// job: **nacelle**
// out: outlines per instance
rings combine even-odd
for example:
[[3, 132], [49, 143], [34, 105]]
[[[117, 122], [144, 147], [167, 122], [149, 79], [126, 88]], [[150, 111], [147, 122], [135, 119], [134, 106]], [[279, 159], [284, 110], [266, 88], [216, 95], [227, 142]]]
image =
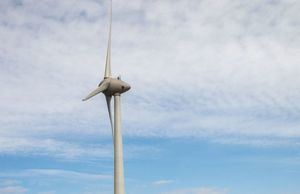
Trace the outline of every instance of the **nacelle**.
[[113, 78], [106, 78], [111, 80], [109, 80], [109, 84], [108, 88], [104, 91], [102, 92], [106, 95], [110, 95], [119, 94], [123, 93], [127, 91], [131, 88], [129, 84], [119, 79]]

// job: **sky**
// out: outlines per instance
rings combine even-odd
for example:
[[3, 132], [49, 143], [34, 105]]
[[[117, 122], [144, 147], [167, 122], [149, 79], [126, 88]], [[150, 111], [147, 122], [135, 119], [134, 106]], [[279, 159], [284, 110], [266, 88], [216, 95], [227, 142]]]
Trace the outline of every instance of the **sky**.
[[[127, 1], [113, 0], [112, 76], [120, 76], [131, 85], [131, 90], [122, 96], [122, 112], [126, 186], [126, 194], [300, 194], [300, 54], [300, 2], [296, 0], [221, 0], [217, 1], [203, 0], [133, 0]], [[113, 148], [104, 95], [100, 95], [86, 102], [80, 101], [103, 79], [107, 40], [109, 0], [104, 0], [0, 0], [0, 194], [113, 194]]]

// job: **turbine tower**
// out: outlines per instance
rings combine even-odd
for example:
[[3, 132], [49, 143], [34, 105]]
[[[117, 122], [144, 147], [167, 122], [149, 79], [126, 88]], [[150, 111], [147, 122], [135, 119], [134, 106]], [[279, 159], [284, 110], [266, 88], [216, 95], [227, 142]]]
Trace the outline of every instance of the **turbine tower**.
[[[114, 194], [125, 194], [124, 168], [123, 163], [123, 148], [121, 126], [121, 94], [129, 90], [131, 85], [121, 80], [120, 76], [114, 79], [111, 74], [111, 39], [112, 17], [112, 0], [110, 0], [110, 9], [109, 30], [109, 34], [107, 50], [104, 78], [100, 83], [96, 89], [90, 93], [87, 97], [82, 100], [85, 101], [102, 92], [105, 95], [107, 104], [108, 111], [111, 127], [113, 139], [114, 147]], [[111, 104], [111, 100], [114, 96], [114, 122], [112, 121]]]

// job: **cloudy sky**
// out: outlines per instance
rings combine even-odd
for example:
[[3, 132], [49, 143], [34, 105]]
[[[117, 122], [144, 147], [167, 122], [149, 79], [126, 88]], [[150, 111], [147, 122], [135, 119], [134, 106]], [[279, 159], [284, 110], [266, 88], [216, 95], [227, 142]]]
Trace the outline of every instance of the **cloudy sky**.
[[[131, 84], [132, 88], [122, 99], [126, 186], [127, 194], [300, 194], [300, 39], [300, 2], [296, 0], [132, 0], [128, 1], [114, 0], [112, 66], [114, 76], [121, 75], [123, 80]], [[113, 192], [113, 147], [104, 96], [100, 95], [87, 102], [81, 102], [82, 98], [95, 88], [103, 77], [108, 29], [108, 0], [0, 0], [0, 194], [108, 194]]]

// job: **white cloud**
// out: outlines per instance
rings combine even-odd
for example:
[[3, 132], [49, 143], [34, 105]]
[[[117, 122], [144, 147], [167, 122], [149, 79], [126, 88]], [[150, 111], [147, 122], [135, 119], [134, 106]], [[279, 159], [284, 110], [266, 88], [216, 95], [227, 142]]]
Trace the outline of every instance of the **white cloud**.
[[0, 188], [0, 193], [3, 194], [19, 194], [26, 193], [27, 191], [27, 189], [20, 186], [8, 186], [6, 187]]
[[[50, 157], [65, 161], [76, 161], [93, 162], [98, 161], [102, 159], [113, 159], [113, 143], [111, 142], [104, 144], [92, 142], [89, 143], [78, 141], [71, 142], [67, 140], [63, 141], [50, 138], [44, 138], [38, 137], [34, 138], [26, 137], [21, 138], [15, 137], [7, 137], [3, 136], [5, 137], [0, 137], [0, 155], [12, 155], [25, 156], [29, 155], [34, 156]], [[146, 154], [150, 155], [155, 154], [162, 151], [154, 146], [139, 144], [140, 145], [128, 144], [126, 143], [124, 147], [125, 156], [125, 160], [127, 160], [139, 157], [142, 154]]]
[[[1, 180], [0, 185], [0, 193], [3, 194], [16, 194], [27, 193], [28, 189], [20, 185], [20, 181], [12, 179], [3, 179], [5, 180]], [[17, 178], [19, 177], [15, 177], [13, 178]], [[1, 174], [0, 176], [1, 178]]]
[[[84, 190], [89, 191], [95, 189], [95, 186], [99, 186], [99, 181], [103, 184], [110, 183], [113, 178], [112, 175], [96, 173], [97, 172], [91, 172], [75, 171], [60, 169], [46, 169], [37, 169], [11, 170], [3, 170], [0, 174], [0, 179], [4, 179], [2, 183], [0, 183], [0, 194], [6, 194], [10, 193], [14, 194], [21, 193], [32, 193], [32, 190], [28, 188], [34, 188], [35, 193], [40, 194], [56, 194], [59, 190], [54, 190], [48, 187], [50, 183], [50, 185], [57, 185], [62, 184], [67, 185], [71, 185], [74, 187], [79, 186], [83, 188], [87, 188]], [[21, 185], [21, 183], [26, 184], [27, 189]], [[23, 180], [21, 181], [14, 181], [14, 179]], [[97, 187], [101, 192], [101, 187]], [[107, 193], [106, 191], [100, 193]], [[85, 191], [80, 193], [86, 193]]]
[[172, 180], [168, 180], [164, 179], [162, 180], [158, 180], [153, 182], [153, 185], [159, 186], [169, 184], [175, 182]]
[[33, 177], [48, 178], [50, 177], [58, 179], [69, 180], [83, 180], [88, 181], [86, 180], [94, 181], [107, 179], [111, 179], [113, 177], [109, 175], [96, 174], [80, 172], [72, 171], [57, 169], [27, 169], [29, 170], [24, 170], [17, 172], [6, 172], [0, 173], [0, 177], [7, 177], [5, 178], [14, 177], [19, 177], [17, 178], [24, 177]]
[[[150, 1], [134, 0], [129, 3], [122, 1], [114, 2], [113, 47], [113, 71], [115, 75], [122, 74], [122, 78], [132, 84], [132, 90], [124, 96], [124, 133], [131, 136], [162, 137], [209, 137], [220, 143], [235, 142], [230, 139], [219, 141], [219, 137], [230, 136], [241, 137], [250, 142], [257, 138], [299, 138], [300, 92], [299, 64], [300, 60], [298, 54], [300, 50], [298, 12], [300, 5], [298, 1], [278, 1], [274, 2], [248, 1], [176, 1]], [[34, 138], [54, 136], [62, 136], [85, 137], [89, 135], [102, 135], [109, 137], [110, 133], [104, 99], [97, 98], [84, 104], [80, 101], [102, 78], [107, 32], [106, 3], [91, 1], [78, 2], [74, 1], [37, 1], [26, 0], [20, 5], [15, 5], [10, 1], [1, 1], [0, 6], [0, 86], [1, 90], [0, 99], [0, 135], [6, 137], [21, 138], [21, 143], [0, 145], [0, 149], [11, 153], [35, 149], [30, 142]], [[66, 147], [53, 155], [77, 154], [84, 155], [82, 149], [72, 143], [67, 142]], [[61, 142], [49, 142], [36, 148], [50, 154], [55, 153], [49, 146], [55, 144], [54, 148], [63, 147]], [[89, 148], [92, 153], [100, 154], [103, 150], [96, 148]], [[286, 140], [293, 144], [294, 140]]]
[[201, 188], [184, 189], [180, 189], [169, 192], [165, 192], [161, 194], [226, 194], [229, 192], [225, 189], [221, 190], [219, 189], [203, 187]]
[[6, 180], [2, 180], [0, 183], [1, 186], [10, 186], [19, 184], [19, 181], [10, 179], [4, 179]]
[[238, 145], [250, 146], [257, 147], [299, 147], [300, 145], [298, 139], [282, 138], [271, 138], [257, 137], [256, 139], [247, 137], [218, 137], [220, 138], [215, 138], [213, 141], [217, 143], [225, 144]]
[[0, 148], [0, 154], [16, 154], [23, 155], [21, 154], [27, 155], [48, 156], [68, 160], [96, 160], [100, 158], [108, 158], [112, 157], [112, 150], [111, 146], [105, 145], [100, 146], [90, 145], [84, 145], [59, 141], [51, 139], [31, 138], [32, 139], [24, 138], [10, 138], [2, 137], [0, 140], [1, 145]]
[[56, 194], [56, 192], [54, 191], [47, 191], [45, 192], [41, 192], [37, 194]]

